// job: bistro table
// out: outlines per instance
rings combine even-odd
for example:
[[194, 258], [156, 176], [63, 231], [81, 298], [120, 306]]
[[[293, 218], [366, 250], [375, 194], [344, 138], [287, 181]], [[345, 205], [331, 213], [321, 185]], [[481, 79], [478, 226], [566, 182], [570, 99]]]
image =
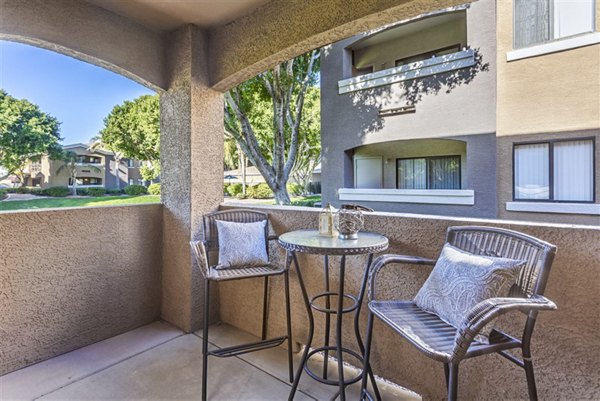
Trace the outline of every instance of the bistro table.
[[[373, 254], [383, 251], [388, 248], [388, 239], [383, 235], [367, 232], [358, 232], [358, 239], [344, 240], [334, 237], [320, 236], [318, 230], [299, 230], [286, 233], [279, 237], [279, 243], [287, 252], [286, 262], [288, 269], [293, 261], [298, 277], [309, 320], [309, 333], [301, 361], [296, 374], [290, 394], [289, 400], [293, 400], [296, 391], [303, 371], [315, 380], [328, 385], [334, 385], [339, 387], [338, 395], [342, 401], [346, 400], [345, 387], [361, 380], [361, 375], [345, 380], [343, 369], [343, 353], [348, 354], [362, 362], [362, 355], [364, 348], [359, 329], [359, 317], [368, 279], [369, 268], [373, 259]], [[324, 255], [324, 283], [325, 291], [314, 296], [310, 299], [304, 282], [302, 272], [296, 256], [297, 252], [319, 255]], [[345, 257], [353, 255], [368, 255], [368, 260], [364, 270], [358, 297], [344, 292], [345, 268]], [[354, 324], [355, 334], [360, 354], [342, 345], [342, 314], [354, 312]], [[310, 350], [314, 333], [314, 324], [313, 309], [325, 314], [325, 331], [324, 346]], [[330, 290], [329, 277], [329, 256], [340, 256], [339, 275], [339, 288], [337, 292]], [[332, 380], [327, 377], [328, 356], [330, 351], [335, 352], [338, 363], [338, 380]], [[320, 352], [324, 353], [323, 371], [321, 375], [311, 371], [308, 365], [308, 360], [314, 355]], [[336, 325], [335, 346], [329, 346], [330, 330], [330, 314], [336, 314]], [[381, 400], [372, 371], [368, 370], [369, 375], [372, 382], [376, 398]], [[332, 309], [330, 297], [337, 297], [337, 307]], [[352, 300], [352, 305], [344, 308], [344, 299]], [[317, 301], [324, 300], [324, 306], [320, 305]]]

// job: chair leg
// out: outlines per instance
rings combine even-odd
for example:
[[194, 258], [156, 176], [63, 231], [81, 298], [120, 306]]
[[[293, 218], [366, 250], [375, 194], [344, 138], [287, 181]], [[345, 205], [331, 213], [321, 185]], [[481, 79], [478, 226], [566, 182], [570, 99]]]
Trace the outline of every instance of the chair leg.
[[373, 313], [369, 309], [368, 318], [368, 322], [366, 332], [365, 345], [365, 349], [363, 357], [363, 367], [361, 387], [360, 396], [360, 400], [365, 399], [365, 391], [366, 391], [370, 368], [370, 363], [369, 361], [371, 348], [374, 317]]
[[449, 365], [448, 363], [444, 363], [444, 370], [446, 385], [446, 386], [448, 390], [449, 382]]
[[210, 281], [205, 279], [205, 292], [203, 324], [203, 343], [202, 347], [203, 359], [202, 384], [202, 401], [207, 401], [207, 390], [208, 348], [208, 329], [209, 315], [210, 307], [209, 309], [210, 291]]
[[292, 337], [290, 301], [289, 282], [289, 273], [287, 270], [284, 274], [285, 286], [285, 293], [286, 313], [287, 333], [288, 349], [289, 381], [294, 382], [293, 362], [292, 341]]
[[449, 371], [448, 394], [448, 401], [457, 401], [458, 381], [458, 367], [459, 367], [458, 363], [449, 363]]
[[537, 401], [538, 399], [536, 386], [534, 374], [533, 364], [529, 355], [528, 357], [524, 357], [524, 367], [527, 381], [529, 397], [530, 401]]
[[269, 277], [265, 275], [264, 279], [263, 294], [263, 311], [262, 330], [261, 339], [266, 341], [267, 329], [268, 304], [268, 293]]

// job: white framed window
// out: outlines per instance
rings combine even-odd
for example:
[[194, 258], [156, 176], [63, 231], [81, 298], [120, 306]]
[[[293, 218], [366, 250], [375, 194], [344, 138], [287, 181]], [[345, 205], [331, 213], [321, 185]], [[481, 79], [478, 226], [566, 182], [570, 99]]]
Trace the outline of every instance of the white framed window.
[[515, 49], [537, 45], [560, 39], [595, 31], [595, 0], [514, 0], [513, 17], [513, 36]]
[[368, 156], [355, 156], [354, 161], [354, 188], [369, 188], [374, 189], [383, 187], [383, 161], [381, 156], [376, 156], [372, 157]]
[[595, 146], [594, 139], [587, 138], [583, 139], [549, 141], [545, 142], [513, 144], [513, 200], [518, 201], [569, 202], [594, 202], [594, 179], [595, 169], [594, 150]]

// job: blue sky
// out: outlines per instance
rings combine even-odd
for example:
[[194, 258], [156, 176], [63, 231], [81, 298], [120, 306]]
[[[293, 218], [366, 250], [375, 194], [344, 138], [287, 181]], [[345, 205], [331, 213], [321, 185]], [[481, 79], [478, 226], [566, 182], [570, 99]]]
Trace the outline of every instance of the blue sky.
[[14, 97], [27, 100], [38, 105], [41, 109], [57, 118], [61, 123], [62, 144], [87, 142], [103, 128], [103, 118], [118, 104], [145, 94], [154, 94], [151, 90], [133, 81], [112, 72], [85, 62], [50, 51], [23, 44], [0, 40], [0, 87]]

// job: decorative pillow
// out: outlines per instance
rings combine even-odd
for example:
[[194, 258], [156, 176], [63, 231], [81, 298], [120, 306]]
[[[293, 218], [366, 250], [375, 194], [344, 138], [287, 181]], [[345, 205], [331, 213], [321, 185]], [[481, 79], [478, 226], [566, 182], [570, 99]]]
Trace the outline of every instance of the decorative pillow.
[[265, 236], [266, 220], [252, 223], [241, 223], [216, 220], [218, 234], [219, 250], [219, 261], [217, 269], [234, 268], [264, 265], [268, 264], [267, 246]]
[[[447, 244], [443, 248], [439, 258], [432, 272], [414, 299], [415, 304], [424, 310], [435, 314], [448, 323], [458, 328], [462, 322], [467, 316], [470, 309], [483, 300], [494, 297], [503, 297], [508, 296], [510, 288], [515, 283], [521, 268], [525, 262], [505, 258], [473, 255]], [[484, 336], [488, 336], [494, 326], [488, 324], [479, 333]]]

